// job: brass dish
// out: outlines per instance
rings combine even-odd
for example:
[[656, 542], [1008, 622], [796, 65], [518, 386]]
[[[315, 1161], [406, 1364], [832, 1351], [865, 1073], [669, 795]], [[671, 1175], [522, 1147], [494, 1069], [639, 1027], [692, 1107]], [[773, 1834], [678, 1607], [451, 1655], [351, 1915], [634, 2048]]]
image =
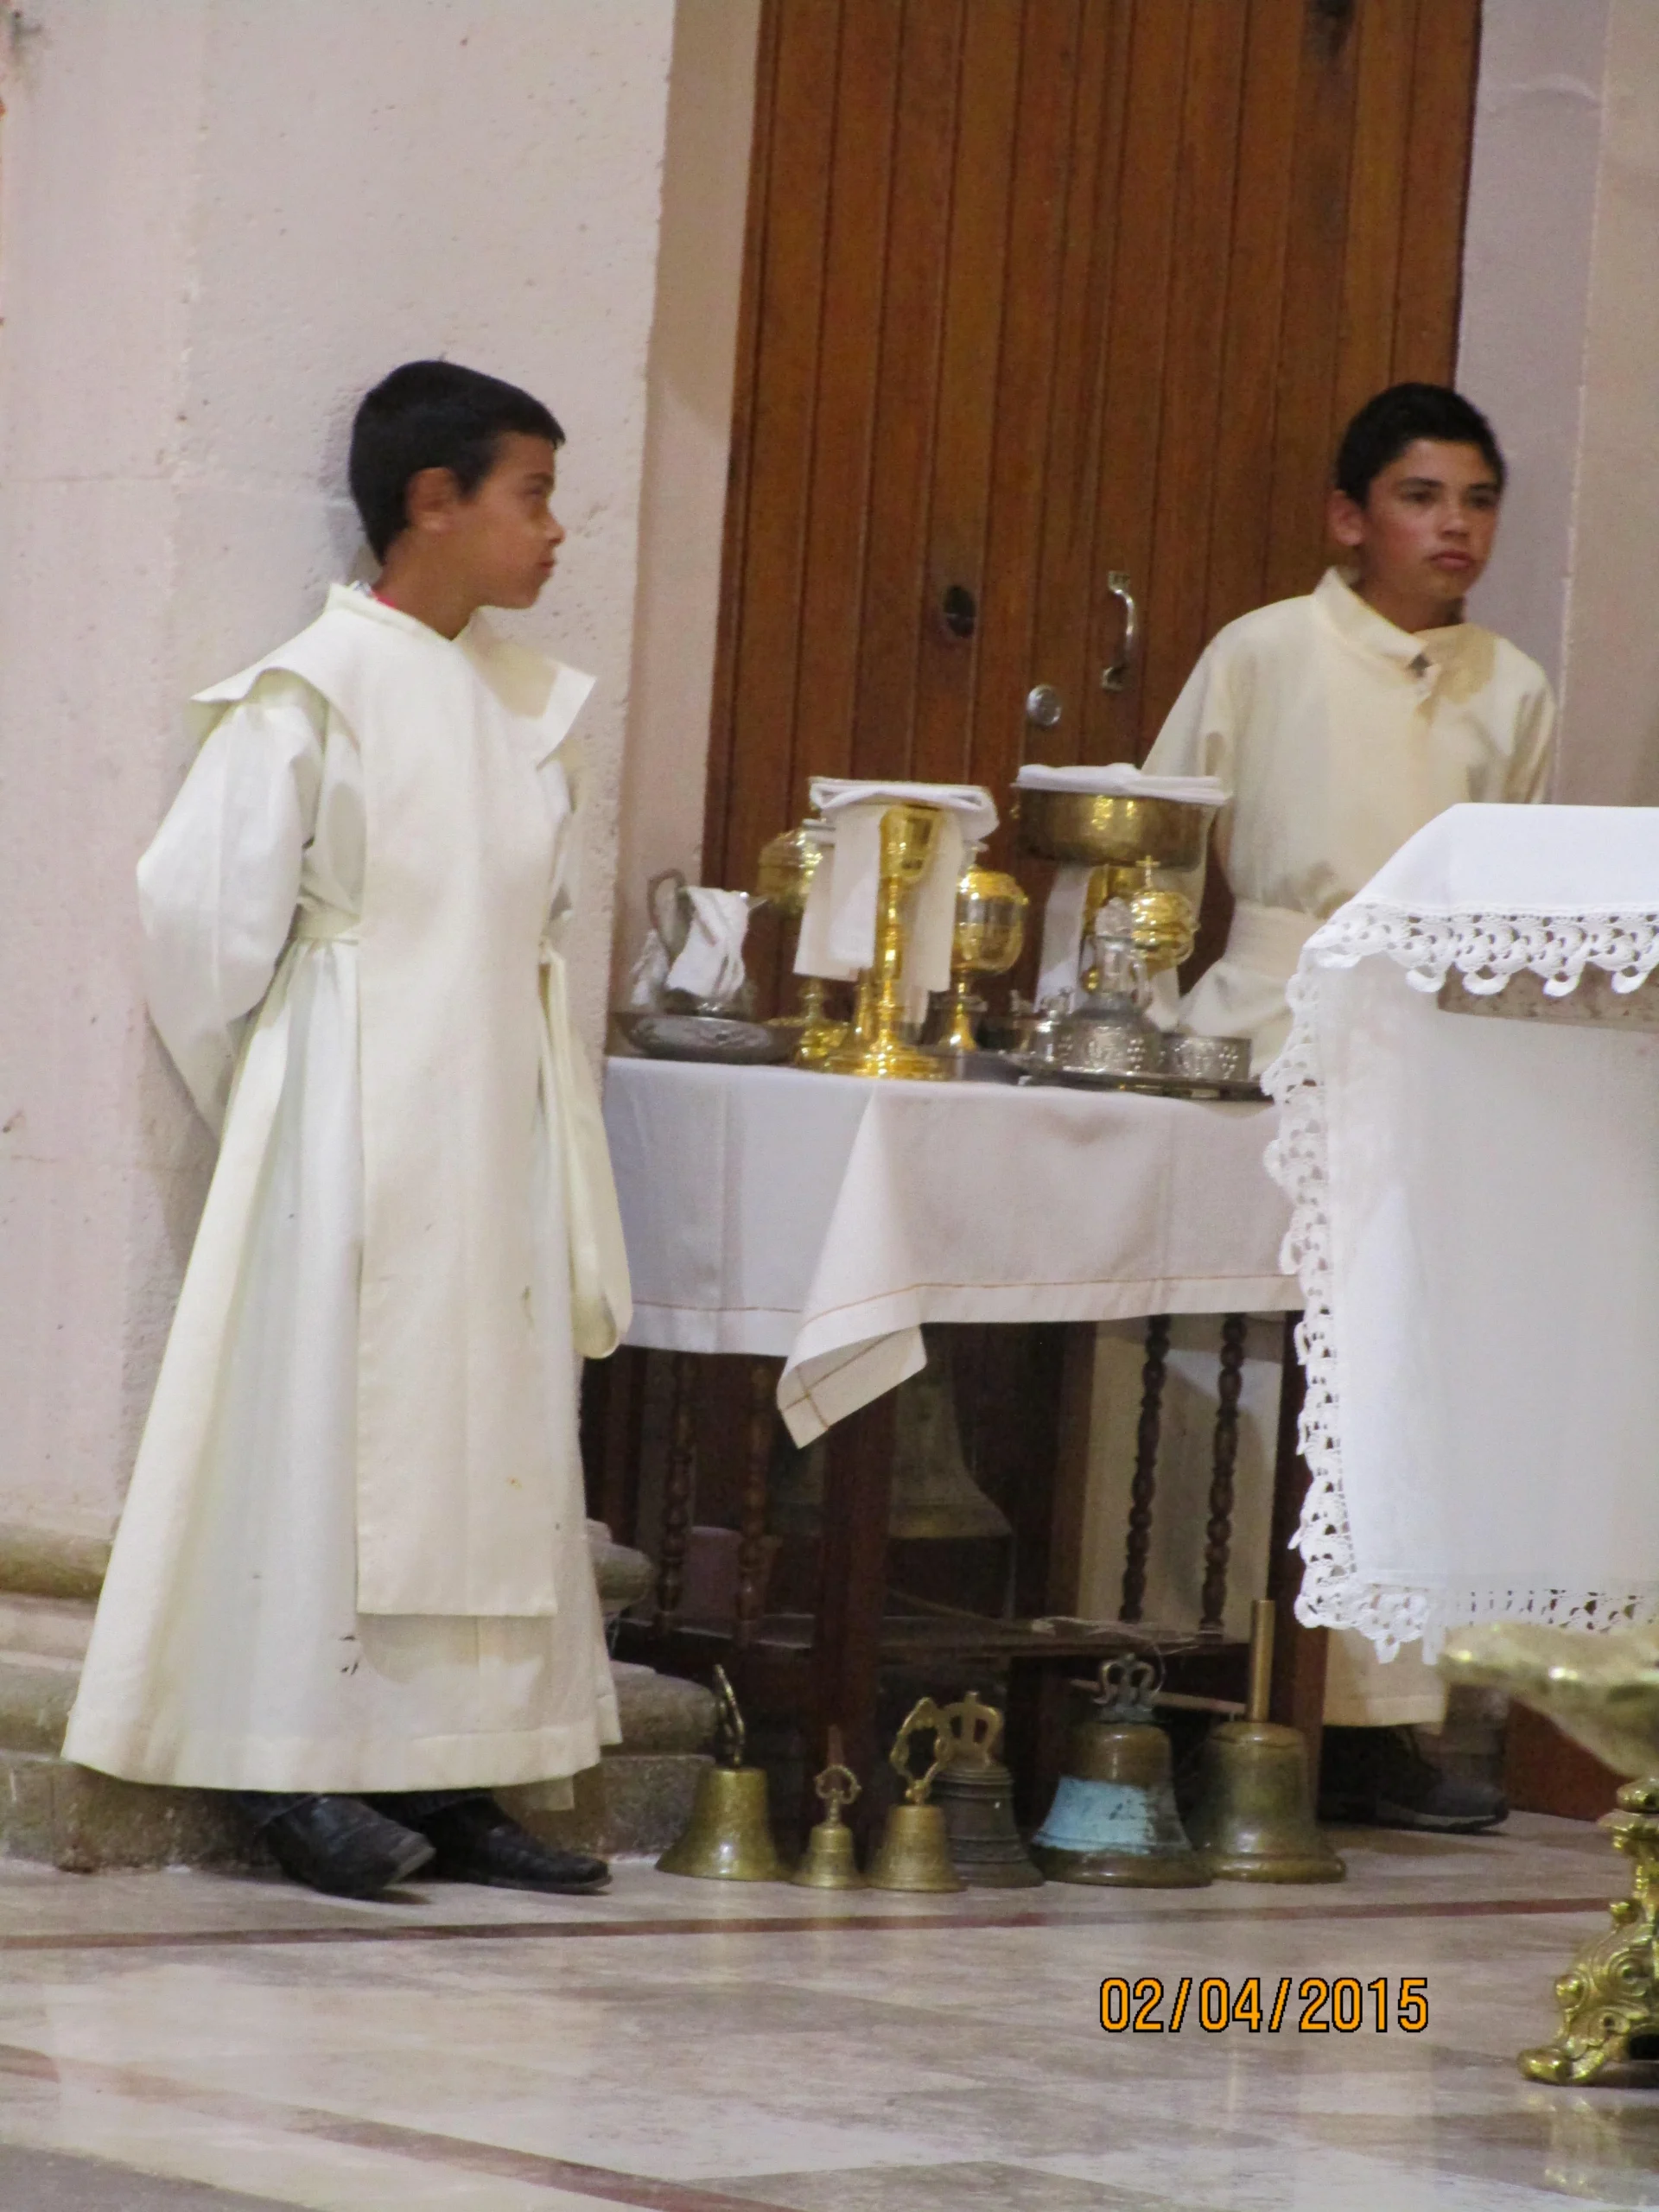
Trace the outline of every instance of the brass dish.
[[1133, 867], [1145, 862], [1184, 873], [1198, 868], [1204, 861], [1214, 809], [1172, 800], [1017, 788], [1012, 801], [1022, 844], [1032, 853], [1063, 865]]

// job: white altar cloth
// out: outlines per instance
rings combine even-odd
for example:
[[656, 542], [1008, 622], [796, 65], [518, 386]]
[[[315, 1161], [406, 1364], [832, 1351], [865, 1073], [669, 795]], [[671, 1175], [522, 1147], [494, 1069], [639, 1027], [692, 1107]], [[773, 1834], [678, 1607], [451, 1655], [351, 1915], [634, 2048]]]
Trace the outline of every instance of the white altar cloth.
[[1659, 1033], [1635, 1027], [1462, 1018], [1433, 996], [1449, 973], [1484, 995], [1529, 970], [1558, 998], [1598, 968], [1628, 992], [1659, 967], [1659, 810], [1461, 805], [1439, 816], [1310, 938], [1291, 989], [1293, 1035], [1265, 1079], [1284, 1109], [1273, 1166], [1294, 1205], [1289, 1244], [1304, 1283], [1305, 1452], [1313, 1478], [1297, 1541], [1306, 1562], [1297, 1612], [1306, 1622], [1362, 1630], [1384, 1655], [1419, 1637], [1431, 1659], [1450, 1627], [1503, 1614], [1598, 1628], [1659, 1614]]
[[1153, 1313], [1285, 1310], [1299, 1302], [1294, 1278], [1280, 1271], [1287, 1211], [1262, 1162], [1274, 1123], [1272, 1107], [995, 1084], [876, 1082], [782, 1069], [722, 1067], [615, 1057], [607, 1065], [605, 1109], [635, 1297], [629, 1344], [690, 1351], [772, 1355], [785, 1359], [778, 1403], [795, 1440], [804, 1444], [923, 1367], [922, 1323], [1108, 1320]]

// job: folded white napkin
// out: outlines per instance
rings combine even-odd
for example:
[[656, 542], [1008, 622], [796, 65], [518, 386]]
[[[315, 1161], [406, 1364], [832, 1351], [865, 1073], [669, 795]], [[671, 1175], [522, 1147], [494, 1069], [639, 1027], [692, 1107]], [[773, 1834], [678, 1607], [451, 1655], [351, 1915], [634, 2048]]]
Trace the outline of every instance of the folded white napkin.
[[684, 894], [690, 909], [690, 930], [683, 948], [671, 963], [657, 929], [650, 930], [630, 979], [630, 1003], [637, 1008], [658, 1005], [664, 988], [715, 1002], [728, 1001], [741, 991], [746, 976], [743, 950], [749, 916], [750, 896], [745, 892], [699, 886], [686, 887]]
[[911, 803], [933, 807], [942, 815], [927, 870], [914, 896], [903, 988], [912, 1007], [949, 985], [957, 887], [966, 848], [988, 836], [996, 826], [997, 808], [982, 787], [906, 782], [862, 782], [836, 779], [815, 779], [810, 796], [833, 832], [833, 842], [814, 876], [803, 919], [795, 966], [798, 973], [849, 981], [874, 963], [881, 816], [893, 804]]
[[1016, 776], [1016, 787], [1033, 790], [1090, 793], [1114, 797], [1153, 798], [1217, 808], [1225, 804], [1230, 794], [1217, 779], [1204, 777], [1149, 776], [1129, 764], [1116, 763], [1103, 766], [1054, 767], [1031, 763], [1022, 766]]

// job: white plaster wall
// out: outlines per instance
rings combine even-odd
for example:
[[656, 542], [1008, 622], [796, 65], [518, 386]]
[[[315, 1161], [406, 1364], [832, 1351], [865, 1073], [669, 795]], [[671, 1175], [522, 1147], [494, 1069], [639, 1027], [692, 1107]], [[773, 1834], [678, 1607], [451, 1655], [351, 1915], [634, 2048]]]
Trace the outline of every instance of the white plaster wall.
[[1585, 346], [1585, 392], [1573, 570], [1568, 601], [1563, 752], [1557, 794], [1565, 800], [1624, 804], [1659, 804], [1659, 623], [1654, 612], [1659, 583], [1659, 7], [1651, 0], [1611, 0], [1606, 54], [1605, 111]]
[[1464, 269], [1458, 384], [1492, 419], [1512, 468], [1497, 548], [1471, 611], [1540, 661], [1559, 685], [1563, 663], [1585, 371], [1585, 331], [1601, 137], [1609, 0], [1488, 0], [1484, 10]]
[[187, 766], [179, 702], [302, 626], [357, 547], [341, 475], [350, 410], [360, 390], [402, 358], [442, 352], [522, 382], [547, 398], [568, 429], [558, 505], [570, 537], [550, 601], [525, 626], [601, 678], [586, 726], [594, 771], [577, 982], [596, 1039], [609, 946], [621, 749], [632, 645], [635, 566], [672, 0], [31, 0], [24, 31], [0, 51], [0, 1518], [101, 1532], [116, 1514], [205, 1181], [208, 1148], [143, 1018], [135, 959], [132, 867]]
[[670, 89], [657, 297], [649, 361], [646, 460], [640, 531], [639, 605], [624, 783], [614, 967], [618, 993], [647, 928], [644, 887], [652, 874], [673, 867], [699, 880], [753, 105], [760, 0], [678, 0]]

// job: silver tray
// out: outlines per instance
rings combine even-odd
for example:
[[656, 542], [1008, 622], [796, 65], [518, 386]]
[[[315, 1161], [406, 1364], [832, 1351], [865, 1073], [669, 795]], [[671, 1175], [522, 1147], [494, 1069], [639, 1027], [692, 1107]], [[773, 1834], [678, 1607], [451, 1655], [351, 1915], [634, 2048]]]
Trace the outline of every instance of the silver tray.
[[798, 1041], [789, 1029], [728, 1016], [632, 1010], [617, 1013], [612, 1017], [622, 1036], [642, 1055], [661, 1058], [729, 1065], [769, 1065], [789, 1059]]
[[1134, 1092], [1145, 1095], [1197, 1100], [1262, 1103], [1267, 1096], [1256, 1081], [1225, 1082], [1168, 1074], [1119, 1074], [1088, 1070], [1058, 1068], [1044, 1062], [1020, 1062], [1021, 1084]]

